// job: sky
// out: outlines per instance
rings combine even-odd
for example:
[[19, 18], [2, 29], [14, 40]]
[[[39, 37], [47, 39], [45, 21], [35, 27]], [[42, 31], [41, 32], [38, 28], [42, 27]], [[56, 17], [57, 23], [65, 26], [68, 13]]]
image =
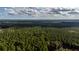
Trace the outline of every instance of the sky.
[[[62, 7], [30, 7], [30, 9], [26, 7], [0, 7], [0, 19], [79, 19], [79, 14], [76, 15], [76, 16], [74, 16], [73, 15], [72, 16], [67, 14], [67, 16], [63, 16], [64, 14], [62, 15], [62, 13], [59, 14], [55, 14], [51, 12], [52, 14], [49, 14], [52, 9], [51, 8], [55, 8], [56, 9], [56, 8], [60, 8], [61, 9]], [[77, 13], [79, 13], [79, 9]], [[32, 8], [32, 9], [31, 8]], [[67, 8], [66, 8], [67, 9]], [[71, 9], [71, 8], [70, 8]], [[40, 9], [41, 9], [41, 10]], [[40, 11], [39, 10], [40, 10]], [[56, 11], [56, 10], [55, 10]], [[58, 10], [57, 10], [58, 11]], [[30, 11], [30, 12], [29, 11]]]
[[[79, 7], [79, 1], [77, 0], [27, 0], [29, 1], [25, 0], [1, 0], [0, 3], [0, 19], [61, 19], [62, 18], [67, 19], [68, 18], [68, 19], [72, 18], [76, 18], [79, 19], [79, 16], [75, 17], [60, 17], [61, 16], [53, 17], [35, 17], [23, 15], [24, 16], [18, 15], [15, 16], [11, 15], [7, 15], [8, 10], [7, 12], [5, 9], [5, 7], [9, 7], [7, 8], [12, 7], [64, 7], [77, 8]], [[10, 9], [10, 11], [11, 11], [11, 10]]]
[[0, 7], [0, 19], [28, 19], [29, 17], [23, 15], [23, 16], [18, 15], [14, 16], [16, 15], [10, 15], [12, 16], [8, 15], [8, 11], [5, 10], [5, 8], [7, 8], [8, 10], [9, 7]]

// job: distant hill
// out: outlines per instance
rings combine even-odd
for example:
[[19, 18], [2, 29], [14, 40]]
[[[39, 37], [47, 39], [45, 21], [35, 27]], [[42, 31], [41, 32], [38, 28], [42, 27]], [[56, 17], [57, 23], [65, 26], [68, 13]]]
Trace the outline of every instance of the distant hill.
[[14, 27], [30, 27], [35, 26], [48, 27], [79, 27], [79, 20], [0, 20], [0, 26], [1, 28]]

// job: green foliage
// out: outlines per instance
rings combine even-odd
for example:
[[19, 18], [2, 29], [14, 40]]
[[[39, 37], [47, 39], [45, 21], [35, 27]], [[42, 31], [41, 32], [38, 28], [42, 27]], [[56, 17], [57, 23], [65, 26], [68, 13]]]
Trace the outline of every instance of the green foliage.
[[54, 28], [46, 27], [48, 28], [40, 27], [27, 27], [25, 28], [12, 28], [0, 29], [3, 31], [0, 31], [0, 50], [3, 51], [46, 51], [50, 50], [48, 51], [57, 50], [57, 51], [60, 50], [58, 51], [69, 50], [79, 50], [79, 33], [68, 32], [71, 30], [68, 28]]

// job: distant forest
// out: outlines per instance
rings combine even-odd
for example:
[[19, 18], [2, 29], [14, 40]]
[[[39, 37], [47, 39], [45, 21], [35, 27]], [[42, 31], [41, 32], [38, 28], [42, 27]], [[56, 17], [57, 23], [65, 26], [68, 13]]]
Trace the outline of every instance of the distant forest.
[[4, 28], [15, 27], [33, 27], [37, 26], [46, 27], [59, 27], [57, 28], [66, 27], [79, 27], [79, 20], [66, 20], [62, 19], [64, 20], [0, 20], [0, 28]]

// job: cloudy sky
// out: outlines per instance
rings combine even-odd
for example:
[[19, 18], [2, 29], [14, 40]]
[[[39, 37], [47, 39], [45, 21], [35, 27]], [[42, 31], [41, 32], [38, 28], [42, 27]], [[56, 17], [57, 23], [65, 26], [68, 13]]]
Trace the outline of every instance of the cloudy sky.
[[[1, 0], [0, 3], [0, 19], [79, 19], [79, 1], [77, 0], [27, 0], [29, 1], [25, 0]], [[61, 8], [56, 9], [56, 8], [52, 10], [51, 8], [46, 8], [49, 7], [62, 7], [67, 8], [67, 9], [67, 11]], [[29, 9], [24, 7], [37, 7], [32, 9], [31, 8]], [[73, 9], [72, 11], [71, 8], [76, 8], [75, 10]], [[44, 8], [37, 8], [39, 7], [46, 7]], [[15, 7], [19, 7], [20, 8], [15, 8]], [[70, 10], [68, 10], [69, 9], [70, 7]]]
[[[19, 13], [19, 15], [15, 15], [15, 14], [17, 12], [13, 12], [15, 11], [9, 7], [0, 7], [0, 19], [17, 19], [21, 18], [19, 19], [23, 18], [21, 19], [29, 18], [29, 16], [22, 15], [22, 17]], [[9, 13], [10, 13], [14, 14], [14, 15], [10, 15]]]
[[79, 19], [79, 8], [70, 8], [56, 7], [0, 7], [0, 19]]

